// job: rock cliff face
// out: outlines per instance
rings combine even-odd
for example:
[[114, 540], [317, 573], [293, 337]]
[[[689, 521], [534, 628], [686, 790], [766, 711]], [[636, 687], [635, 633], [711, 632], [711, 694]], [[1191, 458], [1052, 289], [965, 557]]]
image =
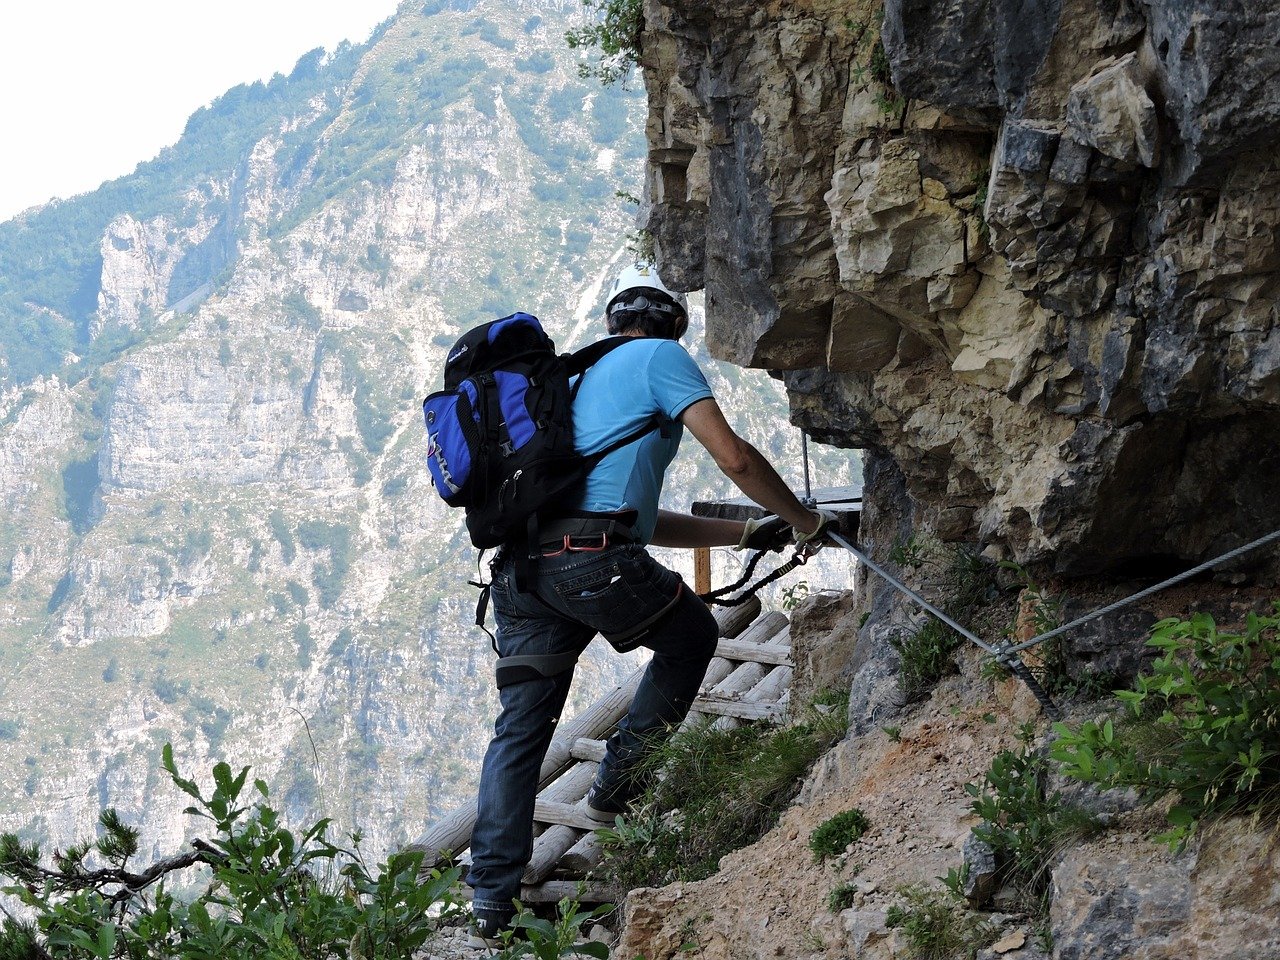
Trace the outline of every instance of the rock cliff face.
[[1280, 12], [1269, 4], [1121, 0], [806, 2], [764, 4], [647, 3], [642, 59], [650, 102], [649, 222], [668, 280], [684, 288], [706, 287], [708, 337], [715, 356], [786, 372], [794, 420], [822, 438], [893, 459], [920, 511], [920, 524], [946, 540], [979, 541], [990, 553], [1072, 574], [1200, 560], [1280, 525], [1280, 501], [1270, 487], [1280, 459], [1280, 172], [1274, 149], [1280, 138]]
[[[1068, 592], [1063, 621], [1280, 526], [1280, 204], [1280, 7], [1204, 0], [798, 0], [767, 3], [647, 0], [640, 56], [649, 97], [648, 222], [666, 280], [685, 289], [706, 288], [708, 348], [730, 362], [782, 372], [794, 421], [820, 440], [867, 450], [861, 544], [933, 600], [942, 594], [937, 570], [907, 552], [939, 541], [1024, 566]], [[817, 598], [794, 623], [797, 677], [836, 676], [850, 683], [850, 736], [813, 770], [797, 803], [759, 843], [725, 857], [711, 879], [631, 894], [620, 954], [649, 956], [890, 958], [911, 955], [903, 936], [884, 924], [893, 889], [959, 868], [966, 831], [976, 820], [963, 792], [1016, 724], [1032, 721], [1044, 748], [1049, 727], [1026, 691], [982, 678], [975, 648], [958, 651], [959, 672], [925, 695], [906, 688], [895, 643], [918, 635], [924, 616], [870, 575], [846, 599]], [[1142, 838], [1150, 823], [1119, 821], [1109, 835], [1055, 860], [1047, 938], [1016, 930], [980, 958], [1256, 957], [1274, 953], [1275, 827], [1234, 823], [1173, 858]], [[1258, 584], [1254, 596], [1200, 586], [1067, 634], [1057, 670], [1072, 681], [1101, 670], [1123, 682], [1145, 664], [1143, 643], [1155, 619], [1247, 601], [1261, 610], [1276, 587], [1274, 550], [1233, 578]], [[833, 873], [808, 862], [804, 838], [830, 815], [863, 808], [878, 832]], [[990, 640], [1019, 629], [1022, 615], [989, 603], [970, 625]], [[854, 904], [838, 914], [822, 902], [835, 889]], [[1211, 931], [1205, 918], [1227, 913], [1231, 930]]]

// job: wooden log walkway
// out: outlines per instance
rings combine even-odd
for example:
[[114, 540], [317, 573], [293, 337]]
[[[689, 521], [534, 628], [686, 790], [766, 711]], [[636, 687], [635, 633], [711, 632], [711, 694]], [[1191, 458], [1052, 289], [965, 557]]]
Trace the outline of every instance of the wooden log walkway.
[[[535, 835], [533, 854], [523, 878], [522, 903], [554, 903], [567, 896], [582, 902], [611, 902], [624, 892], [588, 879], [603, 855], [595, 830], [604, 826], [586, 815], [585, 798], [605, 749], [605, 741], [626, 711], [644, 670], [640, 668], [604, 697], [558, 731], [542, 767], [534, 813]], [[684, 726], [709, 720], [718, 726], [733, 726], [749, 720], [780, 722], [784, 717], [792, 670], [788, 619], [778, 611], [761, 614], [758, 599], [745, 605], [714, 610], [722, 635], [700, 691]], [[444, 817], [408, 850], [425, 850], [424, 868], [433, 867], [451, 858], [462, 863], [469, 862], [468, 848], [476, 813], [473, 802]]]

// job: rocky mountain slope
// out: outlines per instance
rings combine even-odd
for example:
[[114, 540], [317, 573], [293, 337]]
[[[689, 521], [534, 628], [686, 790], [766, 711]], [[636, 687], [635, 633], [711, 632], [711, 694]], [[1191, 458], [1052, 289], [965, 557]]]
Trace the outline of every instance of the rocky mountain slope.
[[[613, 193], [638, 190], [643, 102], [640, 93], [583, 81], [562, 35], [580, 11], [570, 0], [407, 3], [365, 43], [306, 54], [289, 76], [234, 89], [192, 116], [182, 140], [128, 177], [0, 226], [0, 827], [57, 846], [89, 832], [102, 804], [144, 825], [144, 853], [170, 852], [182, 841], [184, 805], [157, 765], [162, 743], [173, 741], [183, 770], [206, 773], [216, 759], [253, 764], [295, 821], [332, 815], [339, 828], [362, 828], [373, 857], [414, 836], [434, 817], [469, 798], [495, 707], [487, 639], [473, 627], [475, 557], [455, 516], [428, 487], [418, 402], [434, 386], [446, 349], [468, 325], [522, 308], [544, 317], [562, 348], [594, 337], [602, 290], [622, 261], [635, 210]], [[775, 458], [798, 450], [776, 383], [708, 361], [724, 403]], [[671, 505], [729, 492], [705, 457], [684, 462], [669, 491]], [[580, 668], [575, 709], [633, 665], [593, 649]], [[849, 479], [849, 457], [836, 456], [827, 472], [830, 483]]]

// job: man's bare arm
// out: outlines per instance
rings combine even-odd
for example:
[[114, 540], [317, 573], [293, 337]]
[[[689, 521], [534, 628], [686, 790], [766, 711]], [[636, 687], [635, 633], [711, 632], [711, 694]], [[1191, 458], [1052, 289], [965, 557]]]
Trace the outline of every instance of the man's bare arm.
[[650, 542], [655, 546], [679, 548], [690, 548], [720, 546], [736, 546], [741, 540], [745, 527], [744, 522], [724, 519], [699, 517], [666, 510], [659, 510], [655, 530]]
[[735, 433], [726, 420], [717, 402], [710, 397], [690, 405], [681, 415], [681, 421], [712, 456], [720, 470], [750, 499], [805, 534], [815, 531], [822, 520], [818, 515], [804, 507], [772, 466], [756, 448]]

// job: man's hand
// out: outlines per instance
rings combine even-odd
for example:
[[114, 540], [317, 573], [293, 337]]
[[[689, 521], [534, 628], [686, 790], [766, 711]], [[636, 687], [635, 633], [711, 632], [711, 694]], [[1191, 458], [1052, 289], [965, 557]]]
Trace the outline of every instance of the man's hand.
[[792, 529], [788, 523], [777, 516], [767, 515], [758, 519], [750, 519], [746, 521], [742, 537], [735, 549], [741, 549], [779, 551], [791, 541]]

